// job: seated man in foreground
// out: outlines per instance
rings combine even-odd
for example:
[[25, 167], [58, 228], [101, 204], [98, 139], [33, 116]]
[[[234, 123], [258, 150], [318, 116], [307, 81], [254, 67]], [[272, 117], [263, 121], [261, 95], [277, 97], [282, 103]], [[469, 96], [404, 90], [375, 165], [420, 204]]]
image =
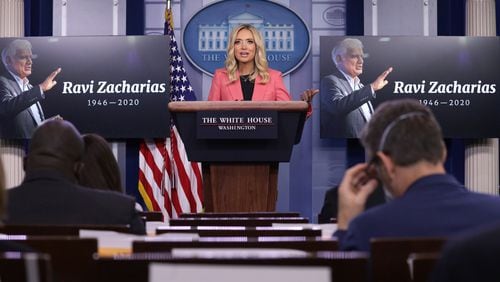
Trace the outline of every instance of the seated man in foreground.
[[19, 186], [8, 190], [7, 224], [43, 224], [64, 225], [79, 224], [102, 225], [130, 225], [132, 233], [145, 234], [145, 228], [144, 223], [135, 209], [135, 200], [128, 196], [114, 192], [92, 190], [76, 184], [82, 165], [81, 161], [84, 153], [84, 140], [78, 131], [70, 122], [62, 120], [50, 120], [45, 122], [37, 128], [31, 140], [28, 154], [25, 160], [24, 166], [26, 173], [24, 180]]
[[500, 226], [497, 222], [496, 224], [481, 227], [464, 233], [448, 241], [443, 249], [440, 260], [438, 261], [434, 270], [434, 275], [430, 281], [441, 282], [446, 282], [479, 281], [483, 282], [492, 281], [498, 281], [500, 274], [500, 269], [498, 265], [500, 250]]
[[[500, 220], [500, 198], [492, 196], [470, 192], [452, 176], [446, 174], [444, 167], [446, 152], [440, 127], [430, 110], [415, 100], [403, 99], [383, 103], [377, 109], [372, 118], [362, 132], [361, 141], [371, 161], [367, 164], [359, 164], [347, 170], [339, 189], [338, 231], [333, 235], [338, 237], [342, 250], [370, 251], [370, 238], [383, 237], [412, 237], [416, 236], [447, 237], [470, 228]], [[369, 195], [375, 191], [379, 180], [393, 200], [381, 206], [364, 211], [365, 204]]]

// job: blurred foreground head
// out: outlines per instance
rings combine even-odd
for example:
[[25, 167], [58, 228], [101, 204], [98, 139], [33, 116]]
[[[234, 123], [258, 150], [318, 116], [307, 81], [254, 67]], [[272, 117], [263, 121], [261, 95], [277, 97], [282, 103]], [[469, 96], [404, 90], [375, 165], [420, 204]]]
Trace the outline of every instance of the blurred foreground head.
[[97, 189], [110, 190], [112, 191], [123, 192], [121, 183], [119, 167], [109, 143], [102, 137], [96, 134], [85, 134], [83, 137], [85, 145], [85, 153], [82, 160], [83, 164], [83, 167], [79, 175], [79, 183], [84, 186]]
[[35, 170], [45, 169], [56, 170], [62, 173], [71, 180], [75, 180], [81, 167], [81, 162], [84, 152], [84, 142], [82, 137], [78, 130], [68, 121], [57, 119], [53, 119], [45, 122], [38, 127], [34, 133], [30, 142], [28, 154], [25, 160], [25, 170], [28, 172]]

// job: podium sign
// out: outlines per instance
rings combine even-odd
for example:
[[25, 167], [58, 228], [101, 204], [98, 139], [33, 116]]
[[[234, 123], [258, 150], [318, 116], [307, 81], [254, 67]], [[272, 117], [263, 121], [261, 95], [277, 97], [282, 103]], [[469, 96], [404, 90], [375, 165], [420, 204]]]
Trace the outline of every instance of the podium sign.
[[197, 113], [197, 138], [200, 139], [277, 139], [278, 120], [276, 111], [250, 110], [246, 111], [201, 111]]
[[[182, 102], [170, 102], [168, 107], [185, 145], [189, 161], [212, 162], [285, 162], [289, 161], [293, 145], [300, 141], [302, 131], [308, 107], [307, 102], [297, 101], [220, 101], [215, 102], [207, 101], [186, 101]], [[277, 139], [240, 139], [229, 139], [223, 138], [201, 139], [197, 138], [197, 112], [210, 111], [214, 114], [222, 116], [228, 111], [250, 111], [255, 112], [262, 111], [266, 112], [277, 111]]]
[[[189, 160], [203, 162], [204, 196], [204, 204], [206, 212], [255, 212], [276, 211], [278, 162], [288, 162], [291, 156], [293, 145], [300, 141], [308, 107], [306, 102], [296, 101], [185, 101], [183, 102], [170, 102], [168, 106], [175, 124], [184, 143], [187, 154]], [[206, 137], [199, 131], [203, 124], [217, 124], [223, 119], [226, 123], [229, 116], [233, 118], [232, 123], [246, 122], [250, 117], [253, 122], [260, 118], [261, 122], [272, 129], [268, 132], [263, 131], [262, 136], [241, 133], [230, 136], [223, 130], [215, 130]], [[276, 136], [272, 137], [269, 132], [276, 131]]]

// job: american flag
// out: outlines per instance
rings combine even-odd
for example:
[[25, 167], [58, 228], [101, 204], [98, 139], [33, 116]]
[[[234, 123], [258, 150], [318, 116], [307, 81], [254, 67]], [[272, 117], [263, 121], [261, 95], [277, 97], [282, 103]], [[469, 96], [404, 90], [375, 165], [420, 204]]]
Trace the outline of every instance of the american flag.
[[[203, 201], [201, 167], [199, 163], [188, 161], [184, 145], [173, 121], [171, 121], [170, 139], [145, 140], [140, 144], [139, 155], [139, 191], [149, 211], [162, 211], [164, 218], [176, 218], [179, 214], [189, 212], [201, 212]], [[164, 34], [170, 36], [170, 101], [190, 101], [197, 99], [187, 76], [174, 34], [172, 13], [168, 6], [165, 12], [165, 25]]]

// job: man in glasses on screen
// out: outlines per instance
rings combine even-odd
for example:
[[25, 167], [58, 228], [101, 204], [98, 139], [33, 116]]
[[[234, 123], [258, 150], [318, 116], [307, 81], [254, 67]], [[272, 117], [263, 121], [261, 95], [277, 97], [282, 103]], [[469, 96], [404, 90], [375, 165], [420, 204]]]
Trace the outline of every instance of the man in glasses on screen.
[[370, 119], [373, 113], [373, 107], [372, 102], [376, 97], [376, 92], [388, 84], [386, 78], [392, 70], [392, 66], [383, 72], [371, 83], [367, 85], [362, 84], [359, 77], [363, 72], [364, 60], [363, 44], [359, 39], [351, 38], [346, 38], [339, 43], [332, 51], [331, 57], [337, 69], [331, 74], [326, 76], [321, 79], [321, 110], [320, 115], [321, 132], [327, 132], [329, 137], [358, 138], [361, 131], [364, 126]]
[[[444, 164], [446, 156], [446, 149], [443, 139], [441, 129], [432, 112], [416, 100], [405, 99], [382, 102], [361, 134], [361, 141], [370, 159], [368, 163], [358, 164], [347, 170], [339, 188], [339, 205], [337, 219], [338, 229], [334, 236], [338, 237], [342, 250], [370, 251], [370, 238], [385, 237], [407, 237], [412, 236], [447, 237], [461, 231], [500, 220], [500, 198], [471, 192], [445, 171]], [[380, 183], [393, 200], [380, 206], [364, 211], [367, 198]]]
[[30, 138], [36, 127], [45, 119], [42, 108], [39, 102], [45, 98], [45, 92], [49, 91], [56, 83], [55, 78], [62, 69], [59, 68], [54, 71], [39, 85], [33, 86], [28, 79], [32, 72], [34, 55], [32, 53], [32, 46], [29, 41], [22, 39], [16, 39], [9, 43], [2, 51], [1, 55], [3, 64], [5, 68], [0, 79], [0, 138], [18, 138], [26, 139]]

